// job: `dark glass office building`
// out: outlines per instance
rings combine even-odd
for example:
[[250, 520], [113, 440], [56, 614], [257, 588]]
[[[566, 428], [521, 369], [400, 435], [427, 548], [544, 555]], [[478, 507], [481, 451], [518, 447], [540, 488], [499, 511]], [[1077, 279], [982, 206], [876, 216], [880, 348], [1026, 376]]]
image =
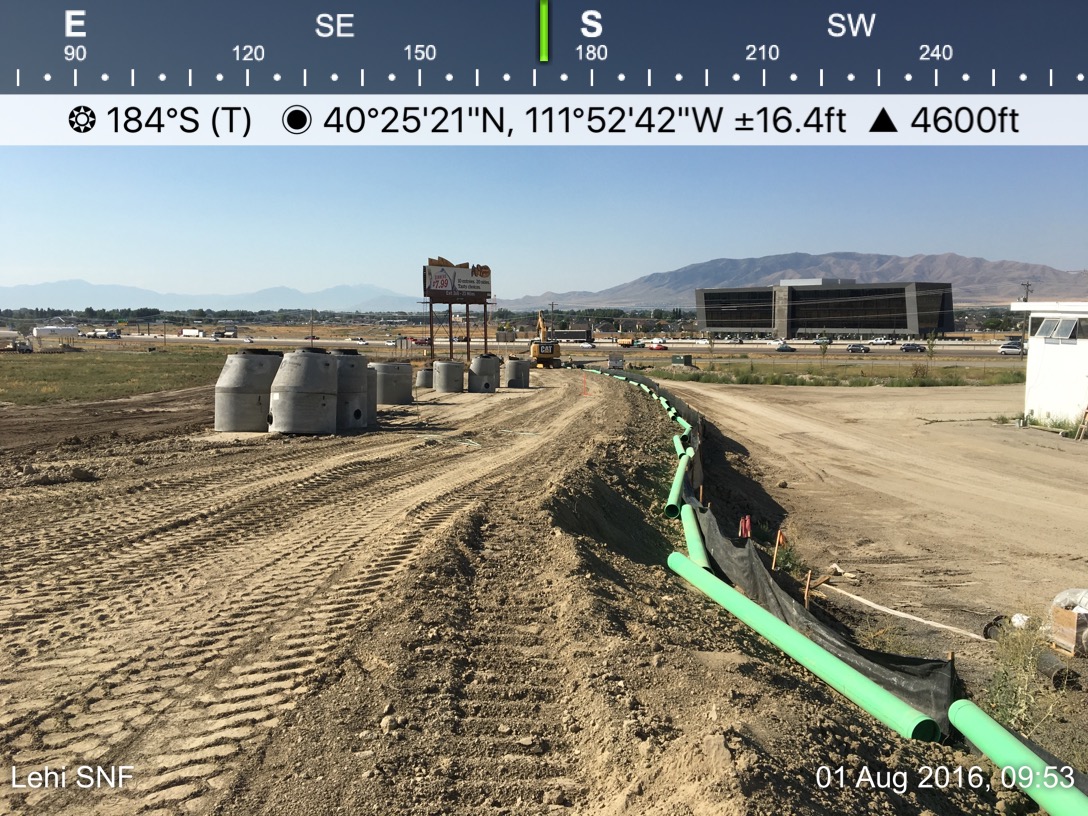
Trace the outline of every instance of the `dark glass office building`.
[[863, 338], [879, 336], [920, 337], [954, 331], [951, 284], [919, 282], [863, 284], [843, 279], [799, 279], [782, 281], [778, 286], [729, 289], [696, 289], [696, 300], [699, 329], [719, 335], [768, 335], [783, 338], [845, 335]]

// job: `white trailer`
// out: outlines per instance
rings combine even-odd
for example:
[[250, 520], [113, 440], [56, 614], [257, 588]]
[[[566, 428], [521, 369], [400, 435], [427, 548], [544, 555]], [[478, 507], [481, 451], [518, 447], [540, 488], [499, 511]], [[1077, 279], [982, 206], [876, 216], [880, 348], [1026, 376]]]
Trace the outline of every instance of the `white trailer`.
[[42, 327], [34, 327], [32, 331], [34, 337], [39, 338], [52, 337], [66, 339], [75, 339], [78, 335], [78, 330], [76, 327], [56, 326], [46, 326]]

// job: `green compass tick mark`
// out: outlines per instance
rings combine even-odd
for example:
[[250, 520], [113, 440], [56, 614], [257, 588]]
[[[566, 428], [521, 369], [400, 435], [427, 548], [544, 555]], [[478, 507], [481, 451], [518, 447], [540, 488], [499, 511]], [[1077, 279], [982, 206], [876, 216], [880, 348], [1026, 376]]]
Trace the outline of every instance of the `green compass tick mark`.
[[546, 63], [549, 61], [549, 0], [539, 0], [539, 62]]

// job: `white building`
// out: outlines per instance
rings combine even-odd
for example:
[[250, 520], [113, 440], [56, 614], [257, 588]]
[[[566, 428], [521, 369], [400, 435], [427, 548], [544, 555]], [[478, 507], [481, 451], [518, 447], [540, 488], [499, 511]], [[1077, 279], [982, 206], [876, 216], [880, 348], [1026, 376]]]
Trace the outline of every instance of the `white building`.
[[1012, 312], [1029, 312], [1027, 355], [1027, 374], [1025, 394], [1025, 414], [1033, 414], [1037, 421], [1071, 421], [1079, 423], [1088, 407], [1088, 302], [1018, 302], [1011, 305]]

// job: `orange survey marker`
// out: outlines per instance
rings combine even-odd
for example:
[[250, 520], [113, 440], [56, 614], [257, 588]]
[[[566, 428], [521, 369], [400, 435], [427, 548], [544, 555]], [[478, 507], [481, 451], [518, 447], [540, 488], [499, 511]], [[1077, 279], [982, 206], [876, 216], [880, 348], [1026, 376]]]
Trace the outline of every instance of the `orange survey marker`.
[[778, 551], [780, 546], [784, 546], [786, 543], [786, 538], [781, 528], [777, 531], [774, 549], [772, 557], [771, 571], [774, 571], [776, 567], [777, 557]]
[[745, 515], [740, 520], [738, 532], [738, 537], [743, 539], [751, 537], [751, 515]]

